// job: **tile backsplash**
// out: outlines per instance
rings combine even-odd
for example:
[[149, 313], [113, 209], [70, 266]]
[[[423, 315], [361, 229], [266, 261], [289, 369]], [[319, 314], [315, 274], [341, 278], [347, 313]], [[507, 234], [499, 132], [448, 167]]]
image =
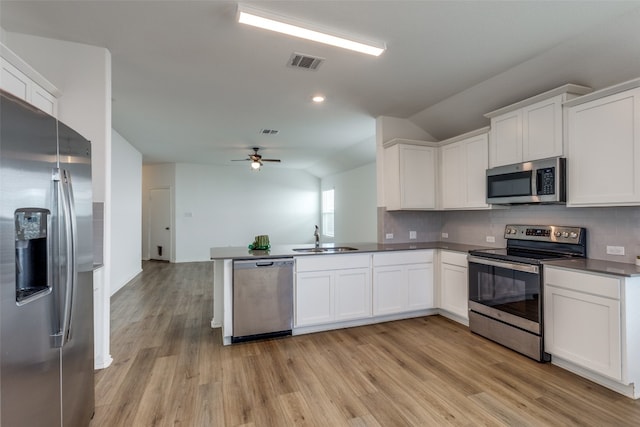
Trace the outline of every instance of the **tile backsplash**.
[[[493, 247], [503, 247], [507, 244], [503, 236], [505, 224], [529, 224], [578, 226], [587, 228], [587, 251], [590, 258], [621, 262], [634, 263], [636, 256], [640, 254], [640, 207], [580, 208], [568, 208], [563, 205], [521, 205], [489, 210], [471, 211], [408, 211], [388, 212], [383, 208], [378, 208], [378, 241], [388, 243], [409, 243], [409, 231], [417, 231], [417, 241], [428, 241], [439, 240]], [[607, 255], [606, 246], [621, 246], [625, 248], [625, 256]], [[386, 233], [394, 233], [394, 240], [385, 240]], [[486, 236], [495, 236], [495, 243], [487, 243]], [[441, 233], [448, 233], [448, 238], [442, 238]]]

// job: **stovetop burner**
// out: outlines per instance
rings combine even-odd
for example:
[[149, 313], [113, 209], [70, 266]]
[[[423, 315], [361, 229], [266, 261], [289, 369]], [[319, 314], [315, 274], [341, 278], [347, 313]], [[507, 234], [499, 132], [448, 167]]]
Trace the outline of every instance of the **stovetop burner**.
[[499, 248], [497, 249], [486, 249], [469, 251], [472, 255], [501, 260], [505, 260], [515, 262], [520, 262], [530, 264], [539, 264], [543, 261], [547, 260], [571, 257], [572, 255], [568, 254], [554, 253], [546, 253], [514, 249], [504, 248]]
[[531, 264], [539, 264], [545, 260], [573, 257], [586, 257], [586, 228], [577, 227], [526, 225], [506, 225], [504, 237], [507, 241], [507, 248], [486, 249], [469, 251], [471, 255], [494, 259]]

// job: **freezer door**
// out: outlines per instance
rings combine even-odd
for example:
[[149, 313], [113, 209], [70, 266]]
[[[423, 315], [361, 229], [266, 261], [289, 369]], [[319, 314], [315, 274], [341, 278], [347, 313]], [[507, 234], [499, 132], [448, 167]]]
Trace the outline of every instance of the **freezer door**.
[[88, 424], [94, 412], [94, 397], [93, 288], [93, 256], [91, 160], [91, 147], [89, 142], [76, 132], [59, 122], [60, 171], [65, 193], [73, 217], [69, 225], [73, 232], [72, 240], [74, 264], [71, 271], [73, 287], [69, 296], [66, 300], [71, 305], [67, 307], [68, 322], [65, 328], [66, 335], [62, 349], [62, 402], [63, 426], [74, 427]]
[[[52, 172], [56, 165], [55, 119], [43, 113], [0, 94], [0, 388], [1, 403], [0, 422], [1, 426], [56, 426], [61, 418], [60, 403], [60, 349], [52, 345], [54, 308], [50, 273], [55, 267], [50, 252], [51, 221], [55, 213], [52, 207]], [[46, 224], [38, 223], [42, 219]]]

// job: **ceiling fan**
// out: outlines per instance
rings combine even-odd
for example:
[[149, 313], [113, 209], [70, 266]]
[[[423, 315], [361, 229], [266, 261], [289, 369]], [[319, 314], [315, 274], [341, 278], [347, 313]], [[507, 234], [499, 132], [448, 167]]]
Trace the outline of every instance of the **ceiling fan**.
[[251, 168], [255, 170], [259, 170], [264, 162], [281, 162], [281, 159], [263, 159], [262, 156], [258, 153], [259, 147], [253, 147], [254, 152], [253, 154], [249, 154], [247, 158], [245, 159], [231, 160], [234, 161], [251, 161]]

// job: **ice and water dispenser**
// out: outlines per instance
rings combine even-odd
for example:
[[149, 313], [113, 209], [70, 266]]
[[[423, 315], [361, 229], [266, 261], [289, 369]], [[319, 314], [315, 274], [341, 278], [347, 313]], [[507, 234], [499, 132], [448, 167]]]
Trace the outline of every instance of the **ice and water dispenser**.
[[33, 296], [50, 289], [48, 259], [48, 218], [50, 210], [36, 208], [23, 208], [15, 211], [15, 244], [16, 266], [16, 303], [25, 303]]

